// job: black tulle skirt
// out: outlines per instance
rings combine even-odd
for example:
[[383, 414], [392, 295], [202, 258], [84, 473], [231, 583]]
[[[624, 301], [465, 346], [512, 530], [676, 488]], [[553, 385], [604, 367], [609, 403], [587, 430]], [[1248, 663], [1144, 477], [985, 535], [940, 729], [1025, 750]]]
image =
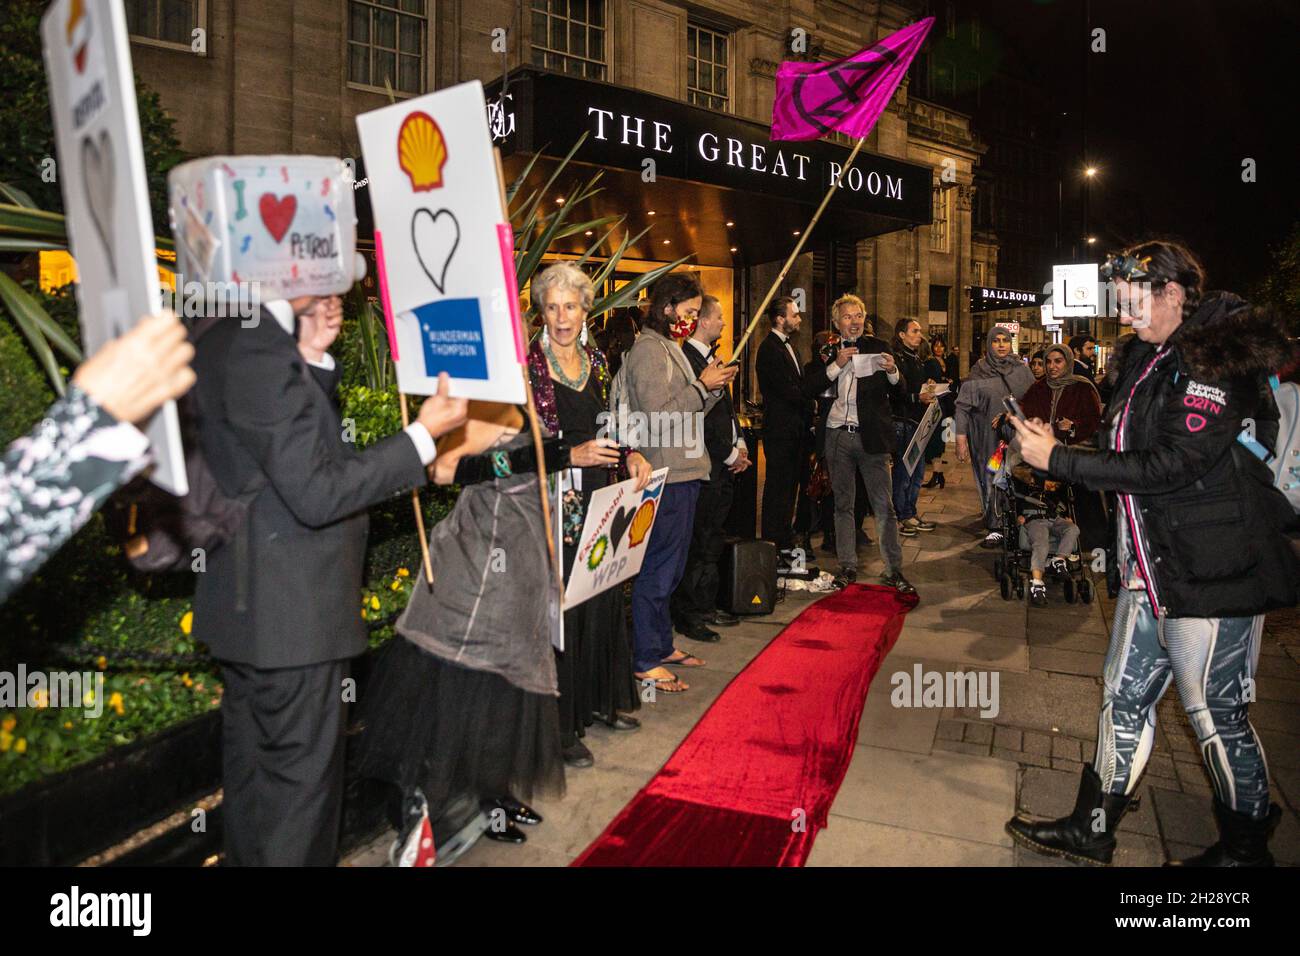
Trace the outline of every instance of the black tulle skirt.
[[627, 626], [624, 588], [619, 584], [564, 613], [565, 651], [556, 653], [560, 732], [566, 739], [584, 735], [585, 728], [592, 725], [596, 714], [611, 718], [616, 712], [629, 712], [639, 709], [640, 703], [634, 672], [630, 631]]
[[495, 797], [509, 793], [526, 801], [538, 793], [562, 794], [564, 777], [556, 698], [525, 692], [496, 674], [459, 667], [425, 652], [399, 635], [381, 651], [359, 708], [352, 758], [359, 775], [392, 782], [408, 793], [414, 786], [424, 790], [432, 818], [456, 796]]

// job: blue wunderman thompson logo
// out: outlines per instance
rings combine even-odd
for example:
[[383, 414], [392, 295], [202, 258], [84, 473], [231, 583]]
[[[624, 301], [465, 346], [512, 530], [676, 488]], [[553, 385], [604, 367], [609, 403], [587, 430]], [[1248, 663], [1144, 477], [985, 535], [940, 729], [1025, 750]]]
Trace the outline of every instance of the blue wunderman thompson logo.
[[434, 377], [445, 370], [451, 377], [486, 380], [488, 376], [481, 312], [477, 298], [443, 299], [413, 309], [419, 323], [427, 376]]

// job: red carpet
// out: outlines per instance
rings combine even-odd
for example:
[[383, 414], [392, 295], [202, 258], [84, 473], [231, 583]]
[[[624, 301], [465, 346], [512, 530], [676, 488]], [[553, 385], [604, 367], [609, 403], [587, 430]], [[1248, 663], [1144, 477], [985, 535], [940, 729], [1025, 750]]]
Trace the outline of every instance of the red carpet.
[[850, 761], [869, 684], [900, 633], [905, 614], [918, 600], [881, 586], [855, 585], [810, 605], [735, 677], [661, 769], [572, 865], [577, 866], [801, 866], [810, 852], [816, 832], [827, 825], [827, 815]]

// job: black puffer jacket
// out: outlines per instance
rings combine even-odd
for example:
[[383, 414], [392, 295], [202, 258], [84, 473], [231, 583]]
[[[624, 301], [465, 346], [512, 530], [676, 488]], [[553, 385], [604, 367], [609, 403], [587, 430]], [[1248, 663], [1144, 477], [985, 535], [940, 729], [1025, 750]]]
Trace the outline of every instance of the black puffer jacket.
[[1134, 505], [1129, 532], [1160, 616], [1179, 617], [1249, 616], [1297, 603], [1300, 565], [1282, 530], [1291, 518], [1290, 506], [1272, 484], [1269, 469], [1236, 440], [1246, 418], [1258, 420], [1277, 416], [1267, 392], [1260, 391], [1261, 377], [1282, 362], [1289, 346], [1282, 325], [1229, 293], [1207, 293], [1200, 307], [1170, 337], [1163, 352], [1135, 338], [1125, 348], [1113, 397], [1104, 414], [1097, 446], [1108, 449], [1118, 428], [1120, 451], [1056, 447], [1049, 462], [1053, 475], [1098, 490], [1130, 495]]

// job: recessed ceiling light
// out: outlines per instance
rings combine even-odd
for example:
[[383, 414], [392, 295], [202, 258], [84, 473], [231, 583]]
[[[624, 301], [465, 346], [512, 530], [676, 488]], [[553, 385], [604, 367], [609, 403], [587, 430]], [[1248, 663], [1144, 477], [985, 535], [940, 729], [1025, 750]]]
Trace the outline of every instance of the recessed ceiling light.
[[588, 230], [585, 232], [585, 236], [591, 236], [594, 234], [592, 230]]
[[798, 236], [800, 235], [800, 231], [796, 229], [793, 233], [794, 236]]
[[734, 253], [738, 251], [737, 247], [730, 247], [730, 252]]
[[555, 200], [556, 204], [560, 204], [562, 205], [565, 201], [563, 197], [559, 197]]
[[654, 216], [656, 215], [656, 211], [654, 210], [649, 210], [647, 213], [648, 216]]
[[727, 221], [726, 224], [727, 227], [734, 227], [735, 224], [734, 221]]
[[670, 244], [670, 240], [668, 239], [664, 239], [663, 242], [663, 244]]

